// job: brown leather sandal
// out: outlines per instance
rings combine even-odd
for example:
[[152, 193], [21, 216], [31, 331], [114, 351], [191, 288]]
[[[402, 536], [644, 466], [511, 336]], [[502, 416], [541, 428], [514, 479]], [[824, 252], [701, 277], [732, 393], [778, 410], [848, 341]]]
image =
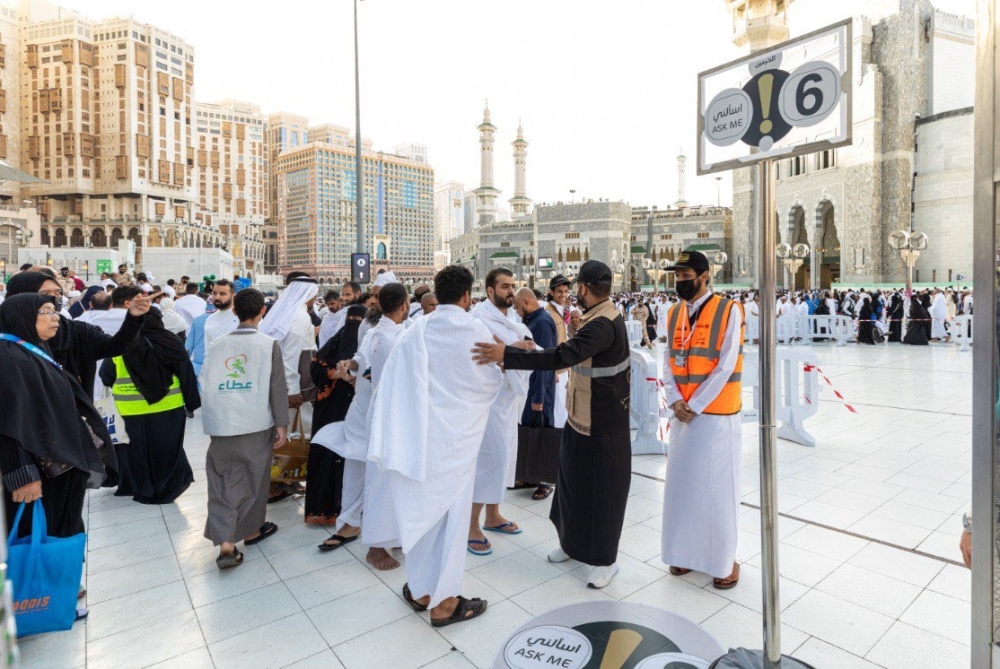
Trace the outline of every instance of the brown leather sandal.
[[730, 576], [726, 578], [717, 578], [713, 579], [713, 587], [720, 590], [727, 590], [736, 586], [739, 583], [740, 567], [738, 563], [734, 563], [734, 569]]

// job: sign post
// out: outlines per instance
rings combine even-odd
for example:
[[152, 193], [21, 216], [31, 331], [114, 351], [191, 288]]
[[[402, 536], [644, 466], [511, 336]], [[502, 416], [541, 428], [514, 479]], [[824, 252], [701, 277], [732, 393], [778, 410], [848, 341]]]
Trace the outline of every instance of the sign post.
[[781, 654], [776, 459], [775, 371], [776, 351], [776, 247], [775, 158], [791, 158], [851, 144], [852, 23], [847, 20], [699, 74], [699, 118], [698, 175], [754, 166], [757, 170], [759, 241], [760, 330], [759, 343], [760, 405], [759, 424], [763, 614], [764, 649], [756, 661], [750, 662], [745, 651], [722, 658], [716, 666], [724, 669], [762, 665], [766, 669], [790, 669], [808, 666]]
[[351, 269], [352, 281], [361, 284], [366, 284], [370, 282], [371, 278], [371, 268], [370, 257], [368, 253], [351, 253]]

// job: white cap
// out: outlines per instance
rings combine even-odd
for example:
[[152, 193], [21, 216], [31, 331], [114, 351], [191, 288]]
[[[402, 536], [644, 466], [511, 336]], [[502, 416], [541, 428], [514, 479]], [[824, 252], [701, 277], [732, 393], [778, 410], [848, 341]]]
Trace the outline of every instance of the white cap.
[[153, 291], [153, 286], [147, 283], [148, 284], [143, 284], [140, 286], [142, 291], [145, 293], [152, 293]]

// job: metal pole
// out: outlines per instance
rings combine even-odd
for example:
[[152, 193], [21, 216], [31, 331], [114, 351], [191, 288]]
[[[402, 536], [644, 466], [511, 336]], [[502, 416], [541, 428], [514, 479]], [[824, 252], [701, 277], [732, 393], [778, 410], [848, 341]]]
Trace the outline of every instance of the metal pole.
[[977, 251], [974, 255], [973, 282], [977, 289], [972, 335], [981, 342], [973, 348], [972, 510], [973, 528], [972, 542], [971, 631], [971, 669], [988, 669], [992, 667], [995, 620], [997, 545], [997, 488], [995, 483], [998, 469], [996, 442], [997, 360], [997, 330], [996, 243], [998, 109], [996, 72], [998, 67], [997, 42], [998, 0], [979, 0], [976, 27], [976, 81], [974, 150], [974, 195], [973, 246]]
[[760, 316], [759, 365], [761, 402], [759, 439], [760, 451], [759, 473], [760, 477], [762, 546], [761, 561], [763, 599], [764, 669], [779, 669], [781, 660], [778, 551], [777, 534], [778, 517], [776, 467], [776, 399], [774, 386], [776, 359], [775, 331], [776, 277], [775, 227], [773, 223], [775, 198], [772, 161], [768, 159], [758, 164], [758, 179], [760, 198], [760, 245], [759, 250], [760, 284]]
[[355, 79], [356, 113], [356, 188], [355, 196], [356, 202], [356, 252], [363, 253], [365, 248], [364, 239], [363, 197], [362, 146], [360, 123], [361, 118], [360, 111], [359, 57], [358, 40], [358, 23], [357, 19], [358, 5], [358, 0], [354, 0], [354, 37], [355, 59]]

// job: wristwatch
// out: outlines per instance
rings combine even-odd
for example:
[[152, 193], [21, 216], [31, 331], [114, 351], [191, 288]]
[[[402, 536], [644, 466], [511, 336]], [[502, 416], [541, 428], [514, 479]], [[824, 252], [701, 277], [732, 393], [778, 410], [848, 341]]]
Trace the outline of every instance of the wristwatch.
[[962, 520], [964, 531], [970, 534], [972, 533], [972, 519], [970, 514], [967, 512], [963, 514]]

